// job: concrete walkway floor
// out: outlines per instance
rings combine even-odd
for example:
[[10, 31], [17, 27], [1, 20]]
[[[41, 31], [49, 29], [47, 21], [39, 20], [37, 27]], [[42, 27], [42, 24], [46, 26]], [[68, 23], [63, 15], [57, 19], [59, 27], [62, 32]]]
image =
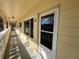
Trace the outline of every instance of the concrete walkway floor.
[[9, 45], [8, 43], [8, 47], [6, 51], [4, 59], [31, 59], [31, 58], [25, 49], [23, 45], [16, 34], [15, 31], [11, 31], [10, 40]]

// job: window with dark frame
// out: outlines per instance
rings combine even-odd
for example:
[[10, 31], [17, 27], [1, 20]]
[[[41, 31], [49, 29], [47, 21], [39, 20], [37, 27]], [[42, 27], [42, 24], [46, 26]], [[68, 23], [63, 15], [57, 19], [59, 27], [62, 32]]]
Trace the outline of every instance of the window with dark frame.
[[22, 23], [19, 23], [20, 27], [22, 26]]
[[6, 22], [7, 27], [8, 29], [8, 22]]
[[49, 49], [52, 50], [53, 37], [53, 33], [54, 23], [54, 14], [55, 13], [44, 16], [41, 17], [41, 39], [40, 43]]
[[33, 37], [33, 18], [30, 19], [25, 21], [24, 22], [24, 30], [25, 34], [29, 35], [32, 39]]
[[24, 22], [24, 30], [25, 34], [29, 35], [29, 20], [25, 21]]
[[0, 17], [0, 32], [4, 30], [3, 25], [3, 19], [4, 18]]
[[30, 19], [30, 35], [33, 39], [33, 19], [34, 18]]

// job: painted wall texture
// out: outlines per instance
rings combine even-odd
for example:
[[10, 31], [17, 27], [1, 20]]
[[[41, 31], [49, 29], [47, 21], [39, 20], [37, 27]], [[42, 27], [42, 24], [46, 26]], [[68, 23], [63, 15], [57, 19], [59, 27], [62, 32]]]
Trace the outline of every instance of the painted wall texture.
[[[40, 0], [39, 2], [30, 9], [29, 10], [25, 15], [23, 15], [22, 19], [27, 19], [28, 18], [32, 16], [34, 16], [36, 21], [34, 23], [34, 39], [37, 40], [38, 43], [38, 34], [37, 36], [38, 32], [38, 20], [39, 22], [38, 13], [44, 12], [42, 11], [46, 10], [49, 10], [50, 8], [54, 9], [53, 8], [58, 5], [59, 9], [60, 7], [60, 11], [59, 14], [60, 12], [59, 17], [59, 26], [58, 33], [57, 50], [56, 59], [79, 59], [79, 0]], [[23, 21], [25, 20], [21, 20]]]

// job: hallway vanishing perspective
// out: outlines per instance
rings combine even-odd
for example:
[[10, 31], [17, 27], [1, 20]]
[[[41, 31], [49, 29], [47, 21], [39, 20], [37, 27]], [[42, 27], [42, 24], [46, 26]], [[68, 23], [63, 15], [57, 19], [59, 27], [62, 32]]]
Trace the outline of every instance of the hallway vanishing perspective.
[[[17, 29], [14, 29], [14, 26], [12, 25], [12, 27], [9, 27], [9, 28], [1, 32], [2, 34], [1, 35], [5, 35], [5, 36], [1, 37], [1, 40], [4, 42], [0, 43], [1, 46], [0, 46], [0, 48], [4, 48], [2, 49], [1, 53], [3, 53], [3, 51], [5, 51], [5, 53], [4, 56], [2, 57], [2, 59], [42, 59], [43, 58], [42, 55], [39, 54], [39, 53], [32, 50], [32, 48], [30, 48], [30, 45], [29, 45], [30, 43], [28, 43], [28, 42], [31, 42], [32, 43], [31, 41], [28, 41], [28, 42], [27, 41], [24, 41], [25, 43], [24, 43], [20, 40], [19, 35], [21, 35], [21, 34], [18, 34], [19, 31]], [[24, 37], [21, 37], [25, 39]], [[10, 34], [8, 35], [8, 33]], [[7, 43], [7, 46], [6, 43]], [[6, 49], [5, 49], [6, 46]], [[4, 39], [3, 38], [4, 37]], [[6, 39], [6, 38], [8, 38]], [[8, 37], [7, 37], [8, 36]], [[34, 44], [34, 43], [33, 43]], [[3, 44], [4, 44], [4, 45]], [[3, 45], [3, 46], [2, 46]], [[24, 46], [25, 45], [25, 46]]]
[[[22, 46], [23, 47], [19, 46], [23, 44], [18, 41], [20, 41], [15, 31], [16, 30], [12, 30], [10, 36], [9, 41], [10, 41], [7, 48], [4, 58], [5, 59], [31, 59], [27, 52], [26, 52], [24, 47]], [[15, 28], [11, 28], [13, 29]], [[26, 55], [27, 55], [27, 56], [26, 57]]]
[[11, 34], [10, 40], [10, 44], [8, 48], [9, 51], [7, 52], [5, 58], [3, 59], [21, 59], [21, 57], [20, 52], [18, 47], [17, 40], [16, 41], [17, 37], [15, 33], [15, 31], [12, 31]]
[[0, 59], [79, 59], [79, 0], [0, 0]]

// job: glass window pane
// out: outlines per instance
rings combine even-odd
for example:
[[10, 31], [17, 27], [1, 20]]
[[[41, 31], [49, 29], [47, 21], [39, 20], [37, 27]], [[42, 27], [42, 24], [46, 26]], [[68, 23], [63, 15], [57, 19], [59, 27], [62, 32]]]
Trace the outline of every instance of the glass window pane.
[[53, 28], [54, 20], [54, 14], [49, 14], [51, 15], [48, 15], [41, 17], [41, 30], [53, 32]]
[[52, 50], [52, 42], [53, 34], [42, 32], [41, 33], [41, 44], [43, 44], [43, 45], [51, 50]]
[[8, 22], [6, 22], [7, 27], [8, 29]]
[[33, 39], [33, 19], [34, 18], [30, 19], [30, 35]]
[[24, 22], [24, 32], [32, 38], [33, 38], [33, 18], [30, 19]]
[[19, 23], [20, 28], [22, 25], [22, 23]]
[[3, 31], [4, 27], [3, 29], [3, 20], [1, 16], [0, 19], [0, 32]]
[[24, 21], [24, 30], [25, 34], [29, 35], [29, 19], [28, 21]]

